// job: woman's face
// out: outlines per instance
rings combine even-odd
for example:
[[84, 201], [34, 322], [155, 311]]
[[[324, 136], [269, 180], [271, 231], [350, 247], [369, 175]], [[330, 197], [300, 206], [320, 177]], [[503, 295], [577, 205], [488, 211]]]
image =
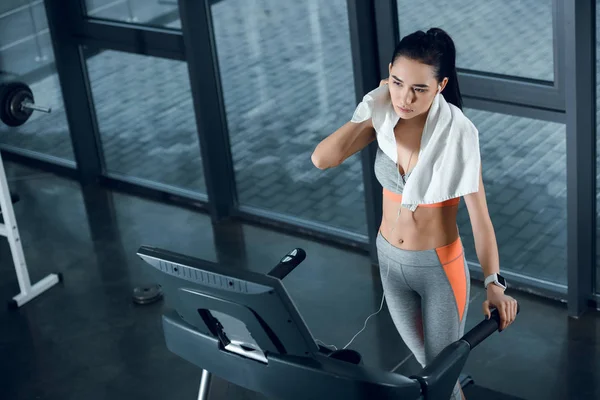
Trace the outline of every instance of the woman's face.
[[388, 85], [391, 98], [395, 111], [400, 118], [405, 119], [412, 119], [423, 114], [428, 112], [436, 94], [444, 88], [449, 78], [444, 78], [443, 82], [438, 82], [435, 77], [433, 67], [405, 57], [400, 57], [395, 60], [393, 65], [389, 64], [389, 74]]

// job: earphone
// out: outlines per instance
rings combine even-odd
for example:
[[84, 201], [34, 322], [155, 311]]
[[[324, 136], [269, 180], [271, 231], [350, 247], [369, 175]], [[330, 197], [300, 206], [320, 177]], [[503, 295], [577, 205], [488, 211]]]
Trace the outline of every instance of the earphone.
[[[356, 338], [361, 333], [365, 330], [369, 319], [374, 316], [378, 314], [382, 310], [385, 299], [385, 288], [384, 291], [380, 306], [378, 310], [367, 317], [363, 325], [363, 328], [352, 337], [352, 339], [341, 349], [346, 349]], [[397, 216], [392, 229], [390, 233], [390, 237], [394, 231], [397, 225], [398, 220], [400, 216], [402, 204], [398, 208]], [[400, 173], [397, 164], [396, 166], [397, 178], [397, 182], [396, 191], [399, 191]], [[382, 281], [382, 286], [387, 280], [389, 275], [390, 265], [390, 261], [388, 258], [386, 275], [384, 281]], [[316, 342], [322, 344], [327, 347], [331, 347], [337, 351], [337, 347], [333, 345], [328, 345], [317, 339]], [[408, 162], [407, 171], [410, 167], [410, 162], [412, 158], [412, 152]], [[403, 179], [404, 183], [407, 182]]]

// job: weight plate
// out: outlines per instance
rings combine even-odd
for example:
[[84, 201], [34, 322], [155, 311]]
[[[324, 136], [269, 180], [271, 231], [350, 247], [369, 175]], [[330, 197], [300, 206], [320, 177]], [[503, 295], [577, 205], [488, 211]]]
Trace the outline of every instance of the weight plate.
[[161, 299], [163, 295], [160, 285], [151, 285], [149, 286], [144, 286], [136, 287], [133, 292], [133, 301], [138, 304], [148, 304], [153, 303]]
[[10, 111], [14, 118], [20, 121], [26, 122], [31, 115], [33, 111], [32, 109], [26, 109], [21, 106], [25, 102], [34, 103], [33, 97], [31, 93], [27, 91], [21, 90], [17, 90], [13, 93], [10, 105]]
[[23, 110], [21, 106], [23, 100], [28, 100], [33, 102], [33, 95], [29, 87], [24, 82], [2, 82], [0, 85], [0, 120], [9, 126], [14, 127], [19, 126], [25, 123], [31, 114], [32, 110], [27, 109]]

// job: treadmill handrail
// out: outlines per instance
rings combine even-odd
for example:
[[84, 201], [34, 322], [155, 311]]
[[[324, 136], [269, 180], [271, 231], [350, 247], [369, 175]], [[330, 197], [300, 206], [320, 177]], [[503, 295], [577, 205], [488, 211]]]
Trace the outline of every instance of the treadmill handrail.
[[[471, 350], [480, 343], [496, 331], [497, 331], [500, 323], [500, 318], [498, 309], [492, 310], [490, 318], [482, 321], [466, 333], [461, 339], [448, 345], [426, 366], [418, 373], [410, 377], [416, 379], [421, 383], [425, 397], [435, 399], [450, 393], [466, 362]], [[521, 310], [518, 308], [517, 313]]]
[[303, 249], [299, 248], [295, 248], [283, 257], [279, 262], [267, 275], [277, 278], [281, 280], [283, 279], [299, 265], [306, 257], [306, 253]]
[[[491, 313], [491, 317], [481, 322], [464, 335], [461, 339], [467, 342], [472, 350], [474, 348], [493, 333], [499, 329], [500, 323], [500, 316], [498, 310], [494, 309]], [[517, 314], [519, 314], [521, 305], [517, 304]]]

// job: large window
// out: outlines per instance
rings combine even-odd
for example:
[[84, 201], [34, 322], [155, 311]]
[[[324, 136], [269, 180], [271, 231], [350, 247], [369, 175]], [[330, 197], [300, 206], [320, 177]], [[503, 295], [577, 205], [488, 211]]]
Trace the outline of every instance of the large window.
[[26, 123], [17, 127], [10, 127], [0, 122], [0, 145], [36, 152], [71, 161], [74, 159], [59, 81], [54, 65], [54, 58], [43, 1], [16, 1], [0, 2], [0, 81], [15, 80], [23, 82], [31, 88], [36, 104], [50, 108], [51, 114], [34, 112]]
[[426, 30], [432, 27], [439, 27], [445, 30], [452, 36], [457, 48], [457, 67], [465, 69], [550, 81], [554, 80], [553, 44], [552, 21], [552, 0], [486, 1], [457, 0], [417, 1], [405, 0], [397, 0], [400, 31], [401, 37], [418, 30]]
[[351, 118], [356, 105], [346, 0], [287, 2], [276, 0], [253, 1], [243, 0], [224, 0], [211, 5], [216, 42], [239, 199], [241, 203], [360, 233], [367, 233], [361, 163], [358, 154], [336, 169], [325, 171], [318, 170], [311, 163], [310, 156], [317, 143]]
[[86, 59], [107, 172], [159, 183], [194, 192], [206, 192], [204, 177], [190, 89], [187, 65], [183, 62], [112, 51], [103, 51]]
[[[476, 110], [466, 109], [465, 113], [479, 129], [484, 182], [489, 210], [495, 230], [500, 254], [500, 268], [538, 279], [561, 284], [567, 284], [566, 261], [567, 238], [566, 233], [566, 136], [564, 124], [543, 121]], [[463, 238], [468, 260], [477, 262], [469, 216], [463, 201], [459, 214], [459, 229]]]

